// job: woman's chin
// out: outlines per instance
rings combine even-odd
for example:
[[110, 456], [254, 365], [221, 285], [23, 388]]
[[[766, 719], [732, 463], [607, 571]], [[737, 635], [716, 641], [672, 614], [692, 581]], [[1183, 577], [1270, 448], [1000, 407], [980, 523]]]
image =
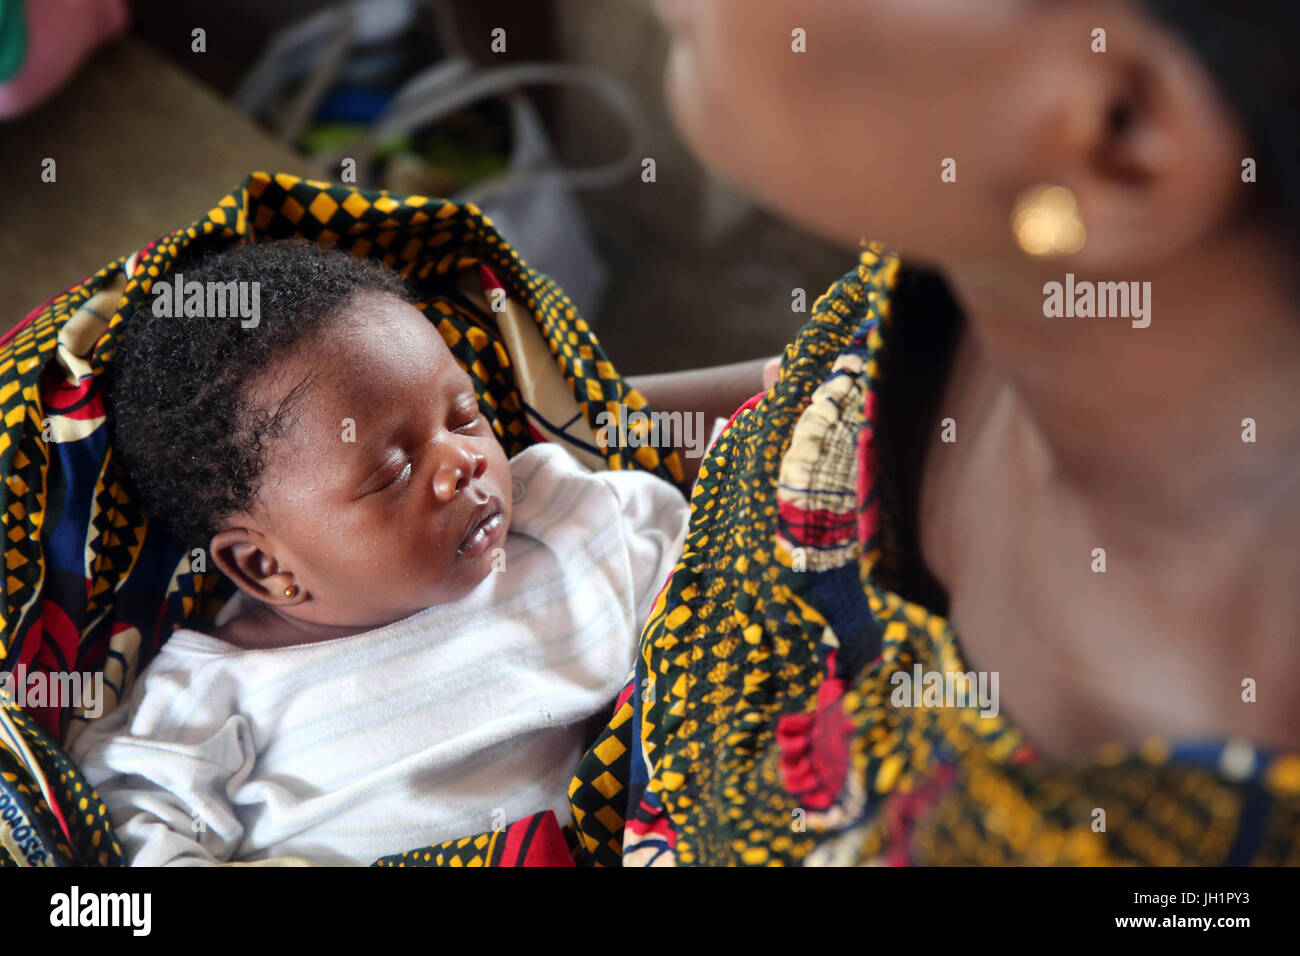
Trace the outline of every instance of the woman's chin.
[[670, 117], [679, 132], [693, 148], [689, 131], [697, 78], [692, 53], [681, 40], [674, 40], [669, 48], [664, 68], [664, 94]]
[[653, 4], [656, 14], [667, 30], [675, 37], [683, 36], [690, 31], [698, 13], [699, 0], [654, 0]]
[[734, 163], [730, 151], [736, 148], [735, 138], [726, 133], [731, 125], [726, 119], [716, 97], [711, 96], [707, 82], [703, 79], [694, 50], [687, 43], [673, 42], [665, 65], [664, 91], [669, 114], [679, 135], [693, 156], [714, 175], [729, 180]]

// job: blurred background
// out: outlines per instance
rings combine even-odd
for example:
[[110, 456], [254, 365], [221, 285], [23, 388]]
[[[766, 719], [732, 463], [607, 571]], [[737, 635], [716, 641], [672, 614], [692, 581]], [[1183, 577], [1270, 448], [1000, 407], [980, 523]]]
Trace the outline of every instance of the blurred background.
[[[792, 310], [793, 289], [806, 289], [808, 305], [854, 262], [854, 255], [768, 217], [704, 172], [684, 148], [667, 115], [661, 81], [667, 41], [648, 0], [230, 0], [218, 4], [185, 0], [26, 0], [68, 6], [58, 47], [66, 76], [0, 123], [0, 245], [6, 278], [0, 286], [0, 330], [113, 259], [197, 217], [252, 170], [282, 171], [339, 182], [341, 157], [356, 158], [357, 186], [475, 200], [533, 264], [554, 276], [578, 304], [625, 375], [703, 366], [776, 354], [808, 317]], [[43, 162], [56, 159], [56, 181], [42, 181]], [[646, 158], [654, 159], [654, 182], [643, 181]], [[28, 33], [43, 27], [31, 16]]]

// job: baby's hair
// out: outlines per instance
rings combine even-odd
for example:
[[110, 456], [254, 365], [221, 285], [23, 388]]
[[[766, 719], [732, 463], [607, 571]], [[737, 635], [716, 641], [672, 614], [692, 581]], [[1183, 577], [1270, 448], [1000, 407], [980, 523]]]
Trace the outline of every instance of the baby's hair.
[[121, 344], [105, 370], [103, 384], [111, 439], [125, 472], [128, 490], [149, 516], [188, 547], [206, 547], [226, 516], [248, 510], [256, 498], [269, 444], [281, 432], [297, 394], [296, 390], [276, 409], [262, 408], [249, 399], [250, 387], [298, 346], [324, 347], [327, 335], [346, 319], [357, 296], [386, 293], [411, 303], [413, 296], [403, 277], [377, 263], [298, 239], [234, 245], [175, 266], [185, 283], [259, 283], [259, 316], [255, 325], [234, 317], [183, 317], [178, 306], [173, 317], [155, 315], [150, 300], [127, 321]]

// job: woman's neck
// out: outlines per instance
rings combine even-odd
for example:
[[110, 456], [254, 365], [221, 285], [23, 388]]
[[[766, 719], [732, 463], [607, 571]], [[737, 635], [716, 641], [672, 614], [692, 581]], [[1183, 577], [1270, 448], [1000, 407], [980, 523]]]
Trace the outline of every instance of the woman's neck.
[[1119, 318], [1048, 318], [988, 293], [988, 284], [953, 281], [968, 319], [941, 410], [957, 422], [957, 442], [931, 441], [922, 486], [921, 546], [926, 562], [950, 598], [951, 618], [970, 666], [1000, 673], [1003, 710], [1041, 749], [1054, 756], [1076, 755], [1108, 741], [1233, 735], [1300, 750], [1300, 711], [1287, 694], [1262, 695], [1247, 707], [1241, 682], [1300, 668], [1294, 623], [1299, 620], [1300, 520], [1300, 315], [1280, 296], [1241, 276], [1221, 282], [1204, 268], [1182, 287], [1169, 276], [1154, 277], [1152, 324], [1140, 329]]
[[[1116, 516], [1142, 523], [1161, 522], [1188, 529], [1210, 526], [1243, 509], [1300, 507], [1300, 400], [1300, 307], [1270, 276], [1264, 247], [1215, 252], [1161, 271], [1147, 270], [1149, 326], [1137, 328], [1125, 317], [1045, 317], [1042, 283], [1029, 278], [995, 283], [957, 273], [952, 279], [981, 358], [1011, 392], [1020, 414], [1026, 456]], [[1235, 261], [1251, 263], [1254, 268], [1224, 266]], [[1054, 279], [1064, 284], [1067, 267]], [[1008, 294], [1013, 285], [1026, 291]]]

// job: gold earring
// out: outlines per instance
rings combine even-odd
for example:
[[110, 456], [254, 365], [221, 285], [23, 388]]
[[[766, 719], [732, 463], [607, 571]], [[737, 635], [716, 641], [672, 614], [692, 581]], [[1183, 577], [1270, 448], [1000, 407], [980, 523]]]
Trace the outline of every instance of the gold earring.
[[1012, 227], [1018, 244], [1025, 253], [1037, 257], [1052, 257], [1072, 254], [1082, 248], [1086, 241], [1086, 230], [1079, 214], [1077, 200], [1073, 192], [1064, 186], [1043, 184], [1030, 187], [1021, 192], [1013, 206]]
[[297, 595], [298, 589], [296, 585], [290, 585], [285, 588], [283, 593], [284, 593], [285, 598], [292, 599]]

